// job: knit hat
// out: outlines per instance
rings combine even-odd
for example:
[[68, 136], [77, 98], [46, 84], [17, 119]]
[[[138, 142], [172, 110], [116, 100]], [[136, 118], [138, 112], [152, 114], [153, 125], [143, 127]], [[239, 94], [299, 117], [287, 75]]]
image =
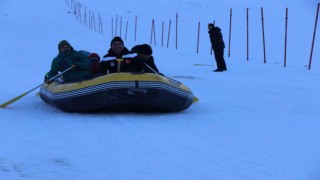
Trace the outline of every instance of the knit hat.
[[142, 47], [142, 54], [152, 54], [153, 52], [151, 46], [147, 44], [143, 44]]
[[115, 37], [111, 40], [110, 46], [112, 46], [113, 43], [117, 41], [121, 42], [124, 46], [124, 43], [121, 37], [117, 36]]
[[89, 57], [88, 57], [90, 61], [94, 62], [99, 61], [100, 61], [100, 56], [96, 53], [90, 53]]
[[142, 54], [152, 54], [152, 49], [150, 45], [146, 44], [141, 44], [143, 45], [138, 45], [134, 46], [131, 50], [133, 53]]
[[70, 43], [66, 40], [63, 40], [59, 42], [58, 47], [59, 52], [60, 50], [60, 48], [64, 45], [69, 45], [70, 47]]

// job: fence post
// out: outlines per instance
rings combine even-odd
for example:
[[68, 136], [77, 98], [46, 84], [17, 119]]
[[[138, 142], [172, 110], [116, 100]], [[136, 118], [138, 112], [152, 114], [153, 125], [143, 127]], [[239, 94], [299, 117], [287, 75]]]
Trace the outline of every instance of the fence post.
[[264, 27], [264, 20], [263, 11], [263, 7], [261, 7], [261, 11], [262, 25], [262, 30], [263, 40], [263, 44], [264, 58], [264, 63], [266, 63], [266, 57], [265, 42]]
[[122, 15], [120, 18], [120, 37], [122, 37]]
[[246, 11], [247, 19], [247, 61], [249, 61], [249, 11], [248, 7]]
[[94, 13], [92, 14], [93, 20], [94, 30], [96, 33], [96, 23], [94, 22], [96, 22], [95, 18]]
[[78, 11], [78, 21], [79, 19], [81, 24], [82, 22], [82, 17], [81, 12], [81, 8], [79, 6]]
[[92, 17], [91, 12], [89, 9], [89, 18], [88, 16], [89, 22], [89, 29], [92, 30], [92, 20], [91, 15]]
[[114, 18], [111, 18], [111, 37], [114, 37], [114, 30], [113, 26], [114, 22]]
[[126, 24], [125, 37], [125, 41], [127, 37], [128, 26], [128, 22], [127, 20]]
[[178, 13], [176, 13], [176, 50], [178, 47]]
[[86, 8], [85, 6], [84, 19], [84, 24], [87, 28], [87, 13]]
[[137, 16], [135, 16], [135, 28], [134, 37], [134, 41], [136, 41], [137, 37], [137, 19], [138, 21]]
[[171, 25], [171, 20], [170, 18], [169, 25], [168, 32], [167, 45], [167, 49], [169, 46], [170, 37]]
[[153, 29], [154, 41], [154, 45], [156, 45], [156, 36], [155, 23], [153, 19]]
[[316, 32], [318, 17], [320, 3], [318, 3], [317, 11], [316, 15], [316, 19], [315, 24], [313, 36], [312, 44], [310, 57], [308, 69], [309, 71], [311, 68], [312, 58], [314, 45], [315, 35], [316, 37]]
[[162, 21], [162, 34], [161, 47], [163, 47], [164, 35], [164, 21]]
[[118, 22], [118, 15], [116, 15], [115, 29], [115, 36], [117, 36]]
[[197, 43], [197, 53], [199, 53], [199, 44], [200, 30], [200, 20], [198, 23], [198, 30]]
[[150, 42], [151, 45], [153, 41], [154, 25], [154, 19], [152, 19], [151, 28]]
[[230, 8], [230, 18], [229, 33], [229, 46], [228, 53], [228, 57], [230, 57], [231, 42], [231, 36], [232, 22], [232, 8]]
[[100, 15], [99, 13], [99, 15], [100, 19], [99, 17], [100, 21], [100, 33], [103, 34], [103, 24], [102, 21], [103, 23], [102, 18]]
[[98, 15], [98, 33], [101, 34], [101, 17], [99, 12]]
[[286, 67], [286, 61], [287, 47], [287, 34], [288, 20], [288, 8], [286, 8], [286, 12], [285, 23], [285, 45], [284, 49], [285, 47], [284, 52], [284, 67]]

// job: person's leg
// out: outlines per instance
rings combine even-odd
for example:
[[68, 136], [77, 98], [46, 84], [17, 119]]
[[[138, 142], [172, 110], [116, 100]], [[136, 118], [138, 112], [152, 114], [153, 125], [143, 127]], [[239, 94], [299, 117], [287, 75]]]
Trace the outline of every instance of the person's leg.
[[218, 49], [216, 49], [215, 51], [214, 49], [215, 58], [217, 66], [217, 69], [214, 71], [223, 71], [224, 66], [223, 65], [224, 60], [223, 59], [223, 49], [222, 51]]
[[221, 52], [220, 56], [221, 55], [220, 59], [221, 57], [221, 66], [222, 70], [227, 70], [226, 64], [224, 58], [224, 49], [222, 49]]

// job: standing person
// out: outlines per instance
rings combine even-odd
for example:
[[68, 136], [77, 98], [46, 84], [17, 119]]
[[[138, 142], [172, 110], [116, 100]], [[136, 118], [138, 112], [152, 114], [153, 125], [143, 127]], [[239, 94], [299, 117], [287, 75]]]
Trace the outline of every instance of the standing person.
[[159, 71], [154, 61], [154, 57], [152, 55], [152, 49], [150, 45], [146, 44], [141, 44], [143, 45], [138, 45], [134, 46], [131, 50], [131, 52], [136, 53], [137, 53], [137, 56], [133, 58], [133, 63], [135, 67], [136, 72], [155, 73], [157, 73], [163, 75], [162, 73], [159, 73]]
[[55, 76], [60, 72], [61, 72], [74, 65], [76, 66], [71, 70], [63, 74], [63, 78], [65, 82], [78, 81], [79, 81], [93, 77], [90, 71], [91, 67], [91, 63], [90, 62], [84, 54], [73, 49], [73, 48], [68, 41], [64, 40], [63, 40], [59, 42], [58, 47], [59, 52], [57, 56], [54, 58], [52, 62], [50, 71], [45, 75], [45, 81], [46, 83], [50, 83], [50, 78], [54, 77]]
[[[131, 53], [124, 45], [124, 43], [121, 37], [116, 36], [116, 37], [113, 38], [110, 43], [110, 49], [109, 49], [107, 54], [104, 55], [102, 60], [100, 64], [100, 73], [104, 74], [109, 73], [114, 73], [119, 71], [123, 72], [127, 72], [128, 71], [126, 67], [130, 65], [131, 61], [132, 58], [125, 58], [124, 55], [127, 55]], [[121, 58], [121, 61], [117, 61], [117, 59], [120, 60]]]
[[227, 69], [226, 64], [224, 58], [224, 50], [225, 46], [222, 35], [221, 30], [219, 27], [215, 27], [215, 25], [211, 23], [209, 24], [208, 25], [208, 31], [210, 38], [210, 39], [214, 53], [217, 66], [217, 69], [212, 71], [216, 72], [220, 72], [228, 70]]

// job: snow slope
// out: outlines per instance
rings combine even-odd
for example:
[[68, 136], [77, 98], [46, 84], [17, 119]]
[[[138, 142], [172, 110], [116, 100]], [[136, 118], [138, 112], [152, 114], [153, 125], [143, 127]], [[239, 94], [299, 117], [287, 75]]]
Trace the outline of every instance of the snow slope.
[[[113, 2], [78, 0], [83, 18], [84, 8], [95, 13], [96, 22], [99, 12], [103, 21], [103, 35], [87, 27], [71, 11], [71, 0], [49, 0], [42, 1], [0, 0], [0, 54], [1, 104], [25, 92], [42, 83], [44, 74], [48, 71], [52, 59], [57, 53], [57, 43], [65, 38], [78, 50], [88, 50], [103, 55], [107, 51], [111, 38], [111, 22], [116, 20], [116, 16], [123, 18], [123, 26], [128, 20], [128, 34], [125, 44], [128, 48], [140, 43], [150, 43], [151, 23], [155, 19], [157, 45], [152, 44], [157, 65], [161, 72], [182, 82], [189, 87], [200, 100], [185, 111], [174, 113], [69, 113], [63, 112], [45, 103], [33, 92], [5, 108], [0, 110], [0, 180], [26, 179], [31, 180], [53, 179], [96, 180], [108, 179], [123, 180], [131, 179], [178, 180], [210, 179], [229, 180], [312, 180], [320, 179], [320, 114], [319, 110], [320, 100], [320, 65], [319, 36], [316, 36], [311, 70], [307, 70], [309, 60], [317, 6], [319, 2], [313, 0], [271, 1], [202, 0], [150, 1], [142, 0], [132, 1], [126, 0]], [[214, 20], [222, 29], [226, 45], [225, 56], [228, 68], [228, 72], [218, 73], [211, 72], [215, 67], [214, 59], [210, 52], [210, 45], [206, 25]], [[283, 67], [285, 10], [289, 7], [288, 32], [287, 67]], [[263, 53], [260, 8], [264, 10], [267, 63], [263, 63]], [[250, 59], [246, 61], [246, 11], [249, 7]], [[232, 25], [231, 54], [228, 58], [229, 27], [230, 8], [232, 8]], [[201, 22], [200, 42], [199, 53], [196, 53], [198, 22]], [[175, 22], [178, 12], [178, 49], [175, 48]], [[166, 47], [168, 30], [168, 22], [172, 20], [169, 48]], [[138, 19], [137, 41], [134, 41], [134, 22], [136, 15]], [[164, 44], [161, 48], [161, 23], [164, 22]], [[194, 64], [205, 64], [200, 66]]]

